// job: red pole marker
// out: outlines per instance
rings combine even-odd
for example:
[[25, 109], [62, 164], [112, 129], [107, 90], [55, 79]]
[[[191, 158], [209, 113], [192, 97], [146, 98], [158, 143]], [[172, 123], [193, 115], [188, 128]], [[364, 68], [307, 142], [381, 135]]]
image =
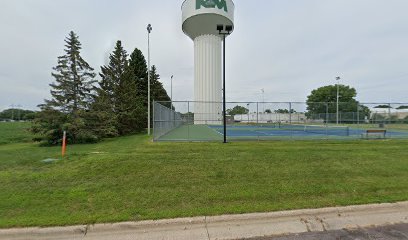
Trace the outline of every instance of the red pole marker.
[[66, 131], [63, 132], [62, 147], [62, 157], [66, 156], [65, 155], [66, 149]]

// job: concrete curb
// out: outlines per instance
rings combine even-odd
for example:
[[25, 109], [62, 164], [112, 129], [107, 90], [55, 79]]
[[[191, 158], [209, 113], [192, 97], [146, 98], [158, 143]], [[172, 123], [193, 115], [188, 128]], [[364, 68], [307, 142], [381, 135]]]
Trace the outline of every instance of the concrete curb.
[[175, 239], [180, 240], [237, 239], [298, 233], [360, 228], [360, 227], [379, 226], [401, 223], [408, 223], [408, 201], [390, 204], [379, 204], [356, 206], [301, 210], [235, 215], [228, 215], [209, 217], [198, 217], [153, 221], [127, 222], [111, 224], [82, 225], [66, 227], [44, 228], [6, 229], [0, 231], [0, 239], [20, 240], [27, 239], [37, 239], [41, 240], [56, 239], [78, 239], [91, 240], [96, 239], [100, 240], [123, 239], [151, 240], [162, 239], [168, 240]]

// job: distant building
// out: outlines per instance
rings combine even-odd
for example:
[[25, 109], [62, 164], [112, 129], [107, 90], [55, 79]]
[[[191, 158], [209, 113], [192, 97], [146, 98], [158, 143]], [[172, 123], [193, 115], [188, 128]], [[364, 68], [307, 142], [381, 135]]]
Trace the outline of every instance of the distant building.
[[235, 122], [259, 123], [273, 123], [277, 122], [296, 123], [304, 123], [307, 119], [305, 114], [303, 113], [291, 113], [293, 114], [285, 113], [258, 113], [260, 114], [254, 113], [251, 113], [247, 114], [235, 115], [234, 118]]
[[373, 119], [379, 116], [383, 117], [384, 118], [388, 118], [390, 117], [395, 119], [402, 120], [408, 118], [408, 111], [404, 110], [405, 111], [401, 111], [395, 112], [397, 111], [391, 111], [386, 110], [382, 111], [372, 111], [371, 114], [371, 119]]

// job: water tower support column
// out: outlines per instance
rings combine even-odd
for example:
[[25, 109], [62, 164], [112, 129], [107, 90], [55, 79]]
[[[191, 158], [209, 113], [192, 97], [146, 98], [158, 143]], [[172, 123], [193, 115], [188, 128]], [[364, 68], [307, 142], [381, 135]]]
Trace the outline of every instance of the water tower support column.
[[223, 89], [222, 72], [222, 41], [224, 37], [218, 29], [219, 25], [228, 26], [230, 28], [222, 29], [231, 34], [234, 28], [234, 14], [235, 6], [232, 0], [184, 0], [182, 7], [182, 30], [190, 39], [194, 41], [194, 50], [195, 54], [194, 61], [195, 66], [194, 69], [194, 124], [213, 125], [221, 125], [223, 121], [223, 102], [222, 93]]
[[195, 53], [195, 82], [194, 86], [195, 104], [195, 124], [221, 124], [222, 118], [222, 78], [221, 80], [222, 72], [222, 63], [221, 44], [222, 40], [220, 36], [212, 35], [209, 34], [200, 36], [194, 39]]

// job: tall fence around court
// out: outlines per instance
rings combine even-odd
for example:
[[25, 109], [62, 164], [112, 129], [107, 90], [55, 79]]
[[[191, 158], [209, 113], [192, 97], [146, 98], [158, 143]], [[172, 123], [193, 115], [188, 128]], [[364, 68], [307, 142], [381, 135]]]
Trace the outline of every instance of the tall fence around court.
[[161, 104], [157, 102], [154, 102], [153, 108], [154, 108], [153, 114], [154, 118], [154, 123], [153, 127], [154, 131], [154, 140], [158, 140], [161, 137], [167, 134], [173, 130], [179, 127], [183, 124], [182, 120], [181, 113], [177, 112], [173, 109], [172, 108], [171, 103], [170, 106], [166, 106], [164, 105], [169, 105], [168, 103], [163, 103]]
[[[287, 102], [228, 102], [227, 107], [227, 137], [228, 141], [241, 140], [286, 140], [331, 139], [391, 138], [408, 139], [408, 103], [335, 103], [331, 102], [323, 103]], [[209, 102], [176, 101], [172, 102], [155, 102], [153, 119], [154, 141], [221, 141], [223, 137], [223, 124], [222, 103]], [[379, 134], [371, 134], [375, 131]]]

